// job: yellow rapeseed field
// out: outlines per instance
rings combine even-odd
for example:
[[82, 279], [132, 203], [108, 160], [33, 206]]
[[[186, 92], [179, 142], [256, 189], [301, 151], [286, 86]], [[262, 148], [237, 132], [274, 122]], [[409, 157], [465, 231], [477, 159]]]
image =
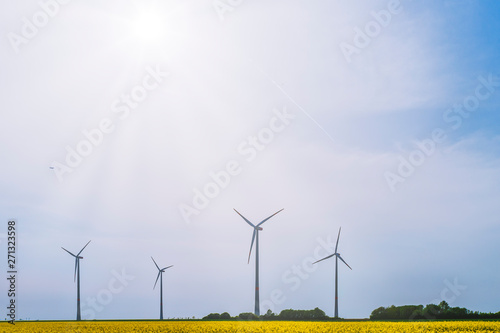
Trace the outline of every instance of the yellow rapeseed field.
[[17, 322], [13, 325], [2, 322], [0, 332], [7, 332], [117, 332], [178, 332], [211, 333], [234, 332], [262, 333], [267, 332], [279, 333], [318, 332], [343, 332], [347, 333], [366, 332], [451, 332], [455, 333], [462, 332], [500, 332], [500, 321], [451, 321], [429, 322], [278, 322], [258, 322], [224, 321], [203, 322], [191, 321], [168, 321], [164, 322], [154, 321], [111, 321], [83, 322]]

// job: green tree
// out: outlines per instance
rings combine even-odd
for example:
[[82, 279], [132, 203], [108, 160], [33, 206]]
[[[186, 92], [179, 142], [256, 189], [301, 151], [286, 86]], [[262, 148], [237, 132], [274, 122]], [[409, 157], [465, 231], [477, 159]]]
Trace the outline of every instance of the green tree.
[[220, 314], [220, 319], [223, 320], [230, 320], [231, 318], [230, 314], [227, 312], [223, 312], [225, 313]]
[[220, 318], [220, 314], [218, 313], [210, 313], [210, 314], [202, 318], [204, 320], [219, 320]]
[[287, 309], [280, 312], [278, 318], [282, 320], [323, 320], [327, 318], [327, 317], [324, 311], [316, 307], [315, 309], [311, 310], [299, 310]]
[[253, 313], [248, 312], [246, 313], [240, 313], [238, 316], [239, 319], [242, 320], [258, 320], [259, 318]]
[[380, 307], [372, 311], [371, 316], [370, 314], [370, 319], [373, 320], [378, 320], [387, 319], [385, 318], [385, 314], [386, 308], [384, 307]]
[[429, 304], [424, 308], [423, 313], [424, 317], [427, 319], [435, 319], [439, 317], [441, 313], [441, 308], [437, 305], [433, 304]]
[[441, 313], [444, 313], [450, 309], [450, 308], [449, 304], [445, 301], [444, 300], [439, 303], [439, 308], [441, 309]]
[[266, 320], [268, 320], [275, 319], [276, 315], [277, 314], [275, 314], [270, 310], [272, 309], [268, 309], [266, 313], [260, 317]]
[[316, 320], [323, 320], [327, 318], [327, 316], [325, 312], [317, 307], [315, 309], [311, 310], [311, 319]]
[[406, 320], [411, 318], [415, 316], [415, 315], [423, 310], [423, 306], [421, 305], [418, 306], [414, 305], [404, 305], [406, 306], [402, 306], [398, 307], [399, 311], [399, 314], [398, 318], [393, 318], [396, 319], [401, 319]]

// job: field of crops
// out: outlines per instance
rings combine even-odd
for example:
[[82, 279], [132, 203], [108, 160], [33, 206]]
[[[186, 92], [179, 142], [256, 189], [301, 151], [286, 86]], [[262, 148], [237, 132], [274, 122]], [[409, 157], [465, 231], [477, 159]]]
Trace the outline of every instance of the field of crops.
[[500, 332], [500, 321], [470, 321], [414, 322], [243, 322], [239, 321], [221, 322], [171, 321], [164, 322], [154, 321], [101, 321], [96, 322], [18, 322], [14, 325], [2, 323], [0, 332], [107, 332], [193, 332], [198, 333], [233, 332], [272, 332], [276, 333], [321, 332], [440, 332]]

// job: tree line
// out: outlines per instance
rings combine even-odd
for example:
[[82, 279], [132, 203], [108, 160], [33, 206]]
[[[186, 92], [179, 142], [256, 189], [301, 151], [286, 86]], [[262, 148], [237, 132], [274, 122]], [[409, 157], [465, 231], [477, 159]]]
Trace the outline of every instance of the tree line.
[[[446, 301], [442, 301], [439, 305], [429, 304], [425, 306], [421, 305], [411, 305], [380, 307], [372, 311], [370, 316], [370, 320], [422, 320], [451, 319], [473, 320], [476, 319], [500, 319], [500, 311], [496, 313], [485, 313], [474, 311], [459, 307], [450, 307]], [[202, 320], [273, 320], [296, 321], [319, 321], [334, 320], [334, 318], [328, 317], [323, 310], [317, 307], [312, 310], [296, 310], [290, 309], [282, 310], [278, 315], [269, 310], [263, 315], [257, 317], [254, 313], [246, 312], [233, 317], [228, 312], [220, 313], [212, 313], [202, 318]]]
[[232, 317], [229, 313], [225, 312], [221, 314], [217, 313], [212, 313], [202, 318], [202, 320], [282, 320], [305, 321], [310, 320], [319, 321], [329, 319], [325, 312], [317, 307], [312, 310], [296, 310], [290, 309], [282, 310], [278, 315], [269, 310], [265, 314], [258, 317], [253, 313], [247, 312], [238, 314], [238, 316]]
[[439, 305], [429, 304], [424, 307], [423, 305], [408, 305], [400, 306], [380, 307], [376, 309], [371, 313], [370, 318], [372, 320], [419, 320], [426, 319], [430, 320], [439, 319], [500, 319], [500, 312], [494, 313], [483, 313], [476, 311], [472, 311], [465, 308], [455, 307], [450, 307], [446, 301], [442, 301]]

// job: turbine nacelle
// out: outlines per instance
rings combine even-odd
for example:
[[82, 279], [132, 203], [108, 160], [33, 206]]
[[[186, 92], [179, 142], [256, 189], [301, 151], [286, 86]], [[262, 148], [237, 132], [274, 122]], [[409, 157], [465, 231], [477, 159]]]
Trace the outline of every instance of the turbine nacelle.
[[339, 252], [337, 252], [341, 228], [339, 228], [338, 238], [337, 239], [335, 251], [334, 253], [323, 258], [312, 263], [315, 264], [326, 259], [328, 259], [332, 257], [335, 257], [341, 260], [346, 266], [352, 270], [352, 269], [341, 256]]
[[167, 269], [171, 267], [173, 267], [173, 265], [171, 265], [167, 267], [160, 269], [160, 268], [157, 264], [153, 258], [152, 256], [151, 258], [153, 261], [158, 270], [158, 273], [157, 278], [154, 285], [153, 289], [155, 289], [155, 287], [158, 281], [162, 275], [165, 271]]
[[254, 230], [252, 238], [251, 245], [248, 258], [248, 264], [250, 259], [250, 258], [254, 242], [258, 232], [263, 230], [263, 228], [259, 226], [261, 225], [275, 215], [282, 211], [283, 209], [280, 210], [273, 214], [256, 225], [253, 224], [235, 209], [233, 208], [236, 213], [246, 221]]

